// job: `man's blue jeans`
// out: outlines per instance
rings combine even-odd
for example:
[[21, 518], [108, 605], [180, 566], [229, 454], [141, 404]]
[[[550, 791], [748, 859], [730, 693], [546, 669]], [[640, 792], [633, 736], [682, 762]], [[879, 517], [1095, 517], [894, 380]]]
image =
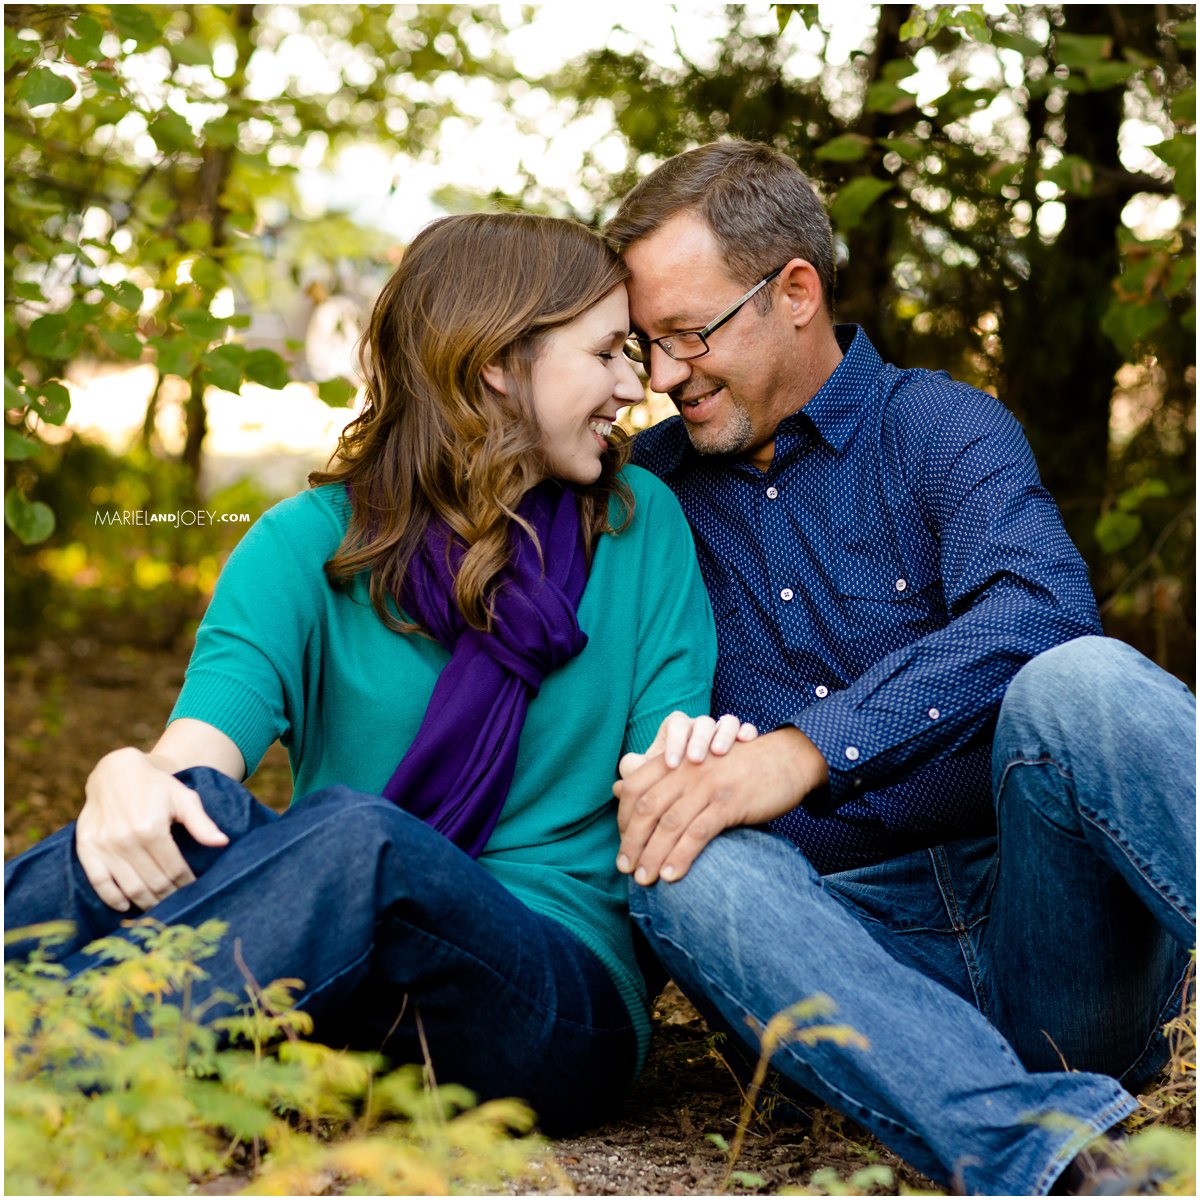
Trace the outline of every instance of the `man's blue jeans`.
[[1195, 930], [1195, 700], [1184, 686], [1123, 643], [1090, 636], [1055, 648], [1025, 665], [1008, 689], [995, 732], [993, 766], [999, 836], [941, 846], [862, 869], [820, 877], [791, 843], [758, 829], [729, 830], [711, 843], [682, 881], [631, 889], [631, 911], [670, 973], [715, 1029], [724, 1030], [754, 1059], [759, 1049], [746, 1018], [760, 1022], [805, 996], [824, 991], [838, 1004], [834, 1019], [865, 1035], [871, 1047], [788, 1044], [772, 1060], [786, 1080], [858, 1121], [924, 1173], [977, 1195], [1043, 1195], [1083, 1145], [1137, 1108], [1131, 1093], [1163, 1065], [1167, 1051], [1160, 1026], [1177, 1013]]
[[[211, 978], [192, 989], [197, 1004], [216, 988], [244, 996], [245, 980], [233, 957], [233, 940], [240, 937], [244, 961], [260, 985], [285, 976], [305, 981], [299, 1004], [315, 1017], [314, 1037], [333, 1046], [384, 1052], [394, 1062], [422, 1062], [418, 1014], [438, 1081], [464, 1084], [484, 1099], [513, 1095], [529, 1101], [547, 1131], [573, 1130], [597, 1122], [628, 1089], [636, 1066], [636, 1038], [625, 1004], [598, 959], [563, 925], [528, 908], [442, 835], [388, 801], [337, 786], [311, 794], [278, 818], [239, 784], [210, 768], [194, 768], [177, 776], [198, 792], [207, 812], [232, 841], [228, 848], [202, 848], [178, 825], [173, 833], [198, 879], [155, 906], [149, 914], [163, 922], [195, 925], [216, 917], [231, 925], [218, 954], [203, 964]], [[119, 929], [127, 915], [106, 907], [91, 887], [74, 851], [74, 822], [5, 866], [6, 929], [65, 918], [76, 922], [77, 936], [54, 954], [74, 974], [97, 963], [81, 947]], [[29, 953], [30, 943], [17, 943], [5, 955]], [[231, 1012], [230, 1005], [212, 1006], [210, 1017]]]

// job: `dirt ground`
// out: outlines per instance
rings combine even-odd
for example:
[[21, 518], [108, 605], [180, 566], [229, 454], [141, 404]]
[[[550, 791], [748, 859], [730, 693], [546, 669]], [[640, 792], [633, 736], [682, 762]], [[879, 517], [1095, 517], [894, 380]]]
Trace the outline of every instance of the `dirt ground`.
[[[81, 637], [43, 642], [33, 653], [11, 656], [6, 663], [5, 736], [6, 760], [5, 859], [16, 855], [75, 817], [82, 802], [86, 776], [102, 754], [121, 745], [152, 747], [164, 725], [183, 679], [190, 645], [160, 651], [105, 644]], [[728, 1158], [718, 1143], [733, 1143], [742, 1099], [740, 1087], [701, 1018], [672, 984], [656, 1004], [652, 1050], [644, 1075], [615, 1120], [583, 1136], [555, 1141], [556, 1157], [579, 1195], [698, 1195], [715, 1193], [725, 1176]], [[765, 1116], [753, 1122], [735, 1169], [744, 1173], [729, 1188], [733, 1194], [775, 1194], [784, 1187], [845, 1194], [847, 1179], [873, 1163], [892, 1169], [892, 1184], [874, 1184], [873, 1194], [934, 1190], [933, 1186], [864, 1131], [827, 1107], [807, 1112], [768, 1102]], [[288, 805], [292, 784], [286, 751], [276, 742], [247, 785], [261, 800], [280, 811]]]

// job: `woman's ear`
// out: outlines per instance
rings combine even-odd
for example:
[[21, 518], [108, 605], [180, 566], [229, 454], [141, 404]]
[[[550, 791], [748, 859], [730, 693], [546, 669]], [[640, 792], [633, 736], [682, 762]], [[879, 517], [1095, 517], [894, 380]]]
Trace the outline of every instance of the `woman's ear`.
[[501, 395], [507, 396], [508, 388], [505, 373], [498, 358], [494, 358], [483, 366], [481, 374], [485, 382], [492, 390]]

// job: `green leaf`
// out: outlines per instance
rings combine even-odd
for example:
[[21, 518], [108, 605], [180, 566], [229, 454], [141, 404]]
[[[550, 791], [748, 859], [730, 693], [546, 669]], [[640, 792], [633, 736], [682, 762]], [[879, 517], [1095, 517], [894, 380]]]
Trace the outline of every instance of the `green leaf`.
[[731, 1173], [730, 1178], [747, 1188], [758, 1188], [764, 1186], [766, 1182], [762, 1176], [753, 1173], [742, 1171], [735, 1171]]
[[783, 32], [795, 11], [795, 5], [779, 3], [774, 5], [776, 11], [779, 33]]
[[318, 396], [323, 402], [332, 407], [346, 407], [353, 401], [357, 390], [351, 382], [343, 378], [340, 377], [318, 382]]
[[38, 42], [18, 37], [15, 30], [10, 26], [5, 25], [5, 42], [4, 69], [6, 74], [17, 62], [24, 61], [35, 56], [38, 52], [40, 46]]
[[140, 360], [144, 344], [131, 332], [119, 330], [102, 330], [101, 335], [106, 344], [115, 352], [122, 356], [131, 360]]
[[1101, 330], [1116, 346], [1128, 361], [1133, 361], [1138, 342], [1166, 322], [1171, 312], [1164, 301], [1154, 301], [1148, 304], [1125, 302], [1114, 296], [1100, 323]]
[[212, 53], [209, 44], [202, 38], [194, 36], [187, 36], [179, 42], [170, 46], [170, 53], [175, 60], [182, 64], [192, 66], [206, 66], [211, 67], [213, 63]]
[[990, 164], [988, 168], [983, 172], [986, 187], [992, 194], [999, 194], [1004, 187], [1011, 183], [1017, 174], [1022, 170], [1023, 164], [1019, 162], [1008, 163], [998, 160]]
[[158, 337], [150, 340], [150, 344], [157, 350], [156, 364], [160, 375], [175, 375], [186, 379], [190, 375], [193, 364], [193, 355], [196, 348], [195, 343], [185, 338], [176, 338]]
[[970, 40], [986, 43], [991, 42], [991, 32], [982, 13], [968, 10], [956, 14], [946, 23], [959, 27]]
[[1196, 193], [1196, 135], [1177, 135], [1169, 140], [1150, 147], [1153, 153], [1173, 168], [1175, 172], [1174, 184], [1176, 192], [1182, 199], [1194, 200]]
[[905, 111], [915, 105], [915, 96], [887, 80], [879, 80], [869, 86], [866, 93], [865, 105], [868, 111], [895, 114]]
[[902, 58], [889, 61], [883, 67], [881, 73], [882, 77], [890, 82], [897, 83], [901, 80], [917, 73], [917, 68], [910, 59]]
[[60, 383], [52, 381], [41, 385], [36, 396], [32, 401], [32, 406], [47, 423], [61, 427], [69, 413], [71, 405], [69, 390]]
[[715, 1133], [706, 1134], [706, 1139], [712, 1142], [717, 1148], [723, 1152], [727, 1152], [729, 1148], [727, 1141], [721, 1134]]
[[1175, 26], [1173, 32], [1180, 46], [1187, 49], [1194, 49], [1196, 44], [1196, 25], [1194, 21], [1182, 22]]
[[1090, 65], [1085, 68], [1085, 74], [1091, 89], [1097, 91], [1104, 90], [1124, 81], [1138, 73], [1139, 68], [1132, 63], [1110, 62], [1103, 62]]
[[74, 37], [67, 37], [65, 44], [65, 52], [74, 62], [80, 65], [85, 65], [103, 58], [103, 53], [97, 46]]
[[102, 282], [98, 287], [107, 299], [115, 303], [129, 312], [135, 312], [141, 307], [144, 297], [142, 290], [129, 280], [125, 280], [114, 286]]
[[202, 249], [208, 246], [212, 240], [212, 231], [210, 223], [202, 220], [193, 220], [180, 225], [176, 231], [179, 236], [193, 249]]
[[231, 115], [226, 115], [206, 123], [203, 128], [203, 134], [206, 140], [218, 146], [233, 146], [237, 141], [241, 123], [240, 119]]
[[210, 293], [214, 293], [226, 285], [226, 277], [224, 271], [212, 258], [202, 257], [193, 262], [191, 268], [191, 276], [193, 283]]
[[999, 48], [1014, 50], [1029, 58], [1036, 57], [1045, 51], [1044, 45], [1032, 39], [1020, 34], [993, 30], [992, 35], [992, 43]]
[[17, 299], [44, 302], [45, 298], [38, 284], [26, 281], [13, 281], [13, 294]]
[[19, 370], [11, 369], [5, 372], [4, 381], [4, 407], [6, 411], [23, 411], [29, 402], [30, 397], [19, 389], [22, 381]]
[[1173, 262], [1168, 280], [1163, 286], [1163, 293], [1169, 297], [1175, 296], [1186, 287], [1195, 271], [1195, 255], [1179, 257]]
[[924, 38], [928, 31], [928, 23], [919, 8], [914, 7], [912, 16], [902, 24], [898, 32], [898, 36], [901, 41], [919, 40]]
[[201, 356], [201, 361], [207, 369], [209, 380], [213, 385], [223, 390], [239, 394], [247, 352], [242, 346], [231, 343], [214, 348]]
[[1166, 482], [1157, 478], [1150, 478], [1132, 488], [1126, 490], [1117, 498], [1117, 507], [1124, 512], [1134, 512], [1145, 499], [1161, 499], [1170, 496], [1170, 488]]
[[45, 314], [32, 322], [27, 333], [27, 346], [31, 354], [52, 358], [70, 324], [69, 319], [65, 313]]
[[869, 150], [872, 144], [870, 139], [862, 135], [850, 133], [833, 139], [817, 149], [814, 153], [815, 157], [822, 160], [838, 162], [849, 162], [861, 160]]
[[104, 30], [102, 25], [91, 16], [86, 13], [82, 13], [74, 19], [73, 28], [75, 36], [79, 39], [98, 48], [103, 38]]
[[1093, 529], [1094, 536], [1103, 553], [1112, 554], [1126, 547], [1136, 539], [1142, 528], [1142, 521], [1140, 517], [1117, 509], [1099, 517]]
[[1102, 35], [1080, 35], [1058, 32], [1055, 37], [1054, 56], [1056, 62], [1072, 67], [1084, 68], [1107, 58], [1111, 55], [1113, 39]]
[[160, 150], [167, 154], [192, 147], [195, 139], [190, 124], [179, 114], [172, 111], [163, 111], [149, 124], [148, 131]]
[[32, 108], [47, 104], [60, 104], [76, 93], [75, 83], [45, 67], [35, 67], [28, 72], [16, 97], [24, 101]]
[[245, 377], [249, 380], [275, 390], [282, 390], [290, 381], [290, 375], [287, 367], [282, 358], [275, 352], [267, 349], [258, 349], [247, 354], [244, 369]]
[[1170, 111], [1173, 122], [1177, 124], [1194, 124], [1196, 120], [1196, 90], [1194, 86], [1180, 92], [1171, 100]]
[[137, 41], [139, 50], [156, 42], [161, 38], [161, 29], [154, 18], [148, 11], [133, 4], [115, 4], [109, 6], [109, 13], [115, 27], [122, 40], [131, 39]]
[[912, 139], [900, 137], [894, 137], [885, 139], [880, 139], [878, 144], [888, 151], [896, 151], [905, 161], [912, 162], [923, 156], [928, 148], [926, 144]]
[[1179, 326], [1191, 335], [1195, 337], [1196, 329], [1196, 311], [1194, 306], [1189, 306], [1187, 310], [1179, 317]]
[[37, 443], [24, 436], [11, 426], [5, 424], [4, 443], [4, 459], [9, 461], [26, 459], [36, 455], [40, 448]]
[[227, 322], [212, 316], [206, 309], [185, 309], [174, 314], [174, 319], [185, 331], [190, 336], [200, 341], [211, 342], [222, 336], [227, 326]]
[[1068, 192], [1085, 197], [1089, 195], [1093, 186], [1094, 178], [1092, 166], [1086, 159], [1077, 155], [1067, 155], [1052, 167], [1040, 169], [1038, 173], [1040, 179], [1048, 180]]
[[28, 501], [21, 493], [17, 487], [13, 485], [5, 496], [5, 521], [24, 545], [32, 545], [44, 541], [53, 533], [55, 526], [54, 512], [45, 503]]
[[111, 72], [94, 68], [89, 71], [89, 76], [101, 91], [114, 95], [120, 95], [123, 90], [121, 82]]
[[891, 181], [883, 180], [870, 176], [860, 176], [849, 181], [840, 189], [830, 209], [830, 217], [840, 229], [849, 229], [857, 227], [876, 200], [894, 186]]

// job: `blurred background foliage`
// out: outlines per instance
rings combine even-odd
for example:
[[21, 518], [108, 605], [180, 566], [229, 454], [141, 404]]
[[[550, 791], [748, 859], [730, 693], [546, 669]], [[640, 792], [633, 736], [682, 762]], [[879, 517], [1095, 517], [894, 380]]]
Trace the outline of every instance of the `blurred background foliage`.
[[[312, 217], [298, 199], [296, 173], [364, 140], [424, 160], [436, 159], [445, 123], [483, 120], [456, 104], [448, 79], [477, 83], [518, 119], [532, 90], [572, 120], [610, 114], [623, 158], [586, 153], [579, 174], [587, 200], [526, 170], [519, 189], [444, 188], [435, 198], [447, 210], [524, 207], [602, 224], [623, 192], [664, 158], [713, 137], [763, 139], [795, 157], [827, 201], [836, 232], [838, 317], [861, 324], [888, 362], [945, 370], [998, 396], [1024, 424], [1045, 480], [1089, 566], [1107, 627], [1194, 685], [1195, 529], [1195, 6], [990, 4], [866, 8], [873, 23], [849, 58], [832, 54], [831, 6], [777, 4], [771, 25], [740, 4], [715, 9], [722, 28], [706, 56], [656, 55], [631, 28], [544, 78], [522, 77], [505, 43], [532, 10], [464, 5], [9, 5], [5, 6], [5, 509], [9, 639], [19, 646], [55, 629], [107, 619], [168, 643], [193, 620], [241, 526], [97, 526], [94, 513], [195, 508], [257, 514], [272, 498], [254, 482], [205, 496], [200, 483], [211, 391], [310, 380], [330, 406], [354, 402], [351, 369], [259, 320], [283, 290], [328, 305], [337, 336], [356, 334], [355, 318], [397, 257], [391, 238], [334, 212]], [[55, 435], [69, 409], [68, 365], [79, 360], [153, 364], [158, 374], [141, 439], [124, 455]], [[250, 67], [256, 53], [275, 51], [299, 30], [320, 49], [319, 68], [301, 59], [268, 89]], [[175, 453], [154, 436], [156, 407], [170, 380], [182, 391], [186, 430]]]

